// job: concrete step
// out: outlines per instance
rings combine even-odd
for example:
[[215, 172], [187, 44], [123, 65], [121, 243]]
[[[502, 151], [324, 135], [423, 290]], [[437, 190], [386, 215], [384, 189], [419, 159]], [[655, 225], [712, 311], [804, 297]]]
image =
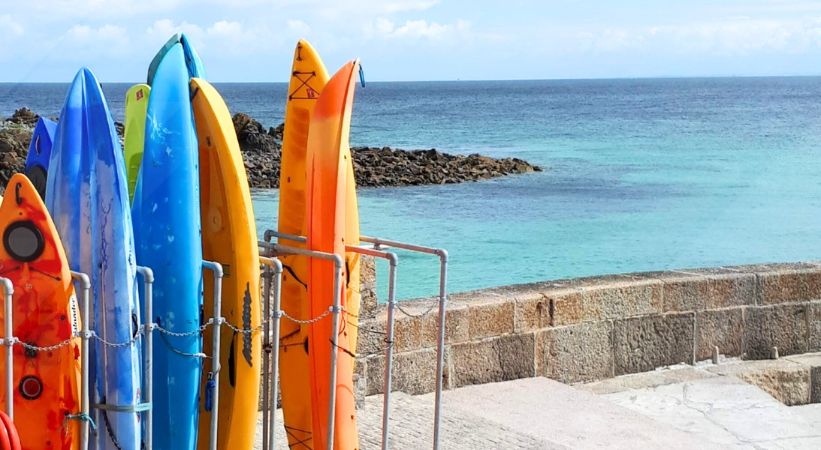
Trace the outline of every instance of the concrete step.
[[[532, 378], [519, 380], [466, 387], [445, 392], [443, 406], [449, 414], [474, 415], [523, 435], [528, 435], [542, 442], [569, 448], [607, 448], [611, 449], [660, 448], [668, 449], [717, 448], [721, 447], [690, 433], [687, 433], [628, 408], [620, 406], [594, 394], [545, 378]], [[432, 401], [431, 394], [416, 398]], [[503, 448], [529, 448], [506, 445]]]

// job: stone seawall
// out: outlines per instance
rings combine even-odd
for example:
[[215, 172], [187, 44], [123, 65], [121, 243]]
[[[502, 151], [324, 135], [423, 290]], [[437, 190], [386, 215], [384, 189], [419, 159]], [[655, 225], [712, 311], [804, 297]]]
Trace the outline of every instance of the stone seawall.
[[[569, 383], [584, 382], [651, 370], [659, 367], [710, 359], [716, 346], [723, 356], [750, 359], [769, 359], [774, 346], [782, 356], [821, 350], [821, 262], [815, 263], [773, 264], [614, 275], [500, 287], [451, 295], [448, 302], [444, 381], [445, 388], [539, 376], [543, 376]], [[435, 385], [437, 318], [435, 309], [431, 314], [413, 318], [397, 311], [394, 346], [393, 389], [413, 394], [433, 392]], [[374, 304], [373, 277], [363, 286], [369, 290], [367, 314], [361, 316], [357, 366], [359, 395], [379, 394], [383, 389], [386, 307]], [[433, 300], [402, 302], [403, 308], [413, 315], [423, 313], [431, 308]]]

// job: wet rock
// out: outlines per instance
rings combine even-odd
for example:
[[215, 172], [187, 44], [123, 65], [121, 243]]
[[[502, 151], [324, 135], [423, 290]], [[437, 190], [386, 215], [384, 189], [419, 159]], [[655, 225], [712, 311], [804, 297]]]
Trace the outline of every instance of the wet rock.
[[6, 121], [12, 123], [33, 127], [35, 126], [39, 118], [39, 116], [32, 111], [25, 107], [22, 107], [14, 112], [11, 117], [7, 118]]

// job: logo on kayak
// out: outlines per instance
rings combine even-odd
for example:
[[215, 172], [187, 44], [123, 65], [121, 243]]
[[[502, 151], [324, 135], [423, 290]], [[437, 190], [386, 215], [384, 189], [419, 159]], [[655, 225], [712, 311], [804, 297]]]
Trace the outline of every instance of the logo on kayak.
[[310, 99], [316, 98], [318, 96], [317, 95], [316, 91], [311, 88], [306, 86], [306, 96]]
[[[251, 322], [251, 300], [250, 287], [249, 283], [246, 283], [246, 288], [243, 301], [243, 311], [242, 315], [243, 327], [246, 330], [250, 330], [252, 325]], [[253, 340], [252, 333], [244, 333], [243, 340], [243, 348], [242, 353], [249, 366], [252, 366], [252, 348]]]
[[136, 92], [136, 99], [137, 101], [141, 100], [144, 96], [143, 90], [141, 89]]

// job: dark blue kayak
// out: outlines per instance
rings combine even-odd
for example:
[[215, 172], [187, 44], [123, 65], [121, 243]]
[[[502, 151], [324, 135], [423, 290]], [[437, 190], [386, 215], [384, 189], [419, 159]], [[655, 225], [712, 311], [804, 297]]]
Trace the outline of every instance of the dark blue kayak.
[[45, 198], [45, 194], [49, 161], [50, 156], [55, 134], [57, 123], [47, 118], [40, 117], [34, 129], [30, 144], [25, 166], [25, 173], [31, 181], [42, 198]]

